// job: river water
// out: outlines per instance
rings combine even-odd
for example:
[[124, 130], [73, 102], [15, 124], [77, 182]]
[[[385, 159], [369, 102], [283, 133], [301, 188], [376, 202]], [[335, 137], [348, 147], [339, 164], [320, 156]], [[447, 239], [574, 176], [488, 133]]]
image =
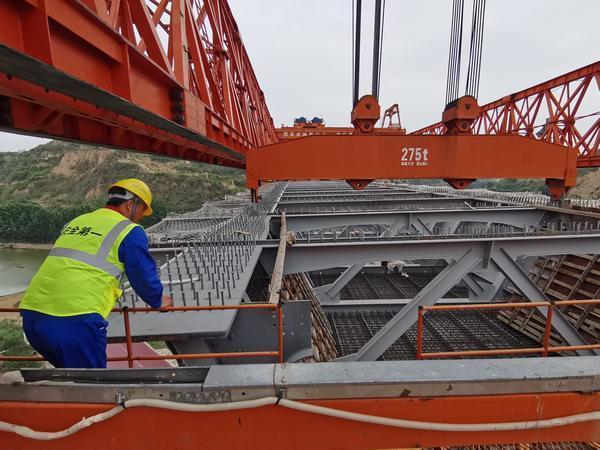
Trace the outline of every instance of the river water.
[[25, 290], [33, 276], [40, 266], [50, 250], [17, 249], [7, 248], [0, 248], [0, 296], [13, 294]]

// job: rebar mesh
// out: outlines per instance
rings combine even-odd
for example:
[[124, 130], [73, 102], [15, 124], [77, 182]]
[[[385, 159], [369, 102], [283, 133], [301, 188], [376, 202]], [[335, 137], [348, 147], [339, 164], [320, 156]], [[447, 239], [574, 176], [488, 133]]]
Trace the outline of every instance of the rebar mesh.
[[[370, 267], [368, 271], [359, 272], [340, 292], [340, 300], [381, 299], [403, 299], [412, 298], [416, 295], [435, 277], [435, 273], [414, 273], [408, 274], [404, 272], [397, 273], [384, 268], [377, 270]], [[333, 283], [345, 269], [340, 268], [336, 271], [332, 270], [324, 271], [314, 271], [309, 273], [312, 282], [315, 287]], [[459, 285], [452, 288], [444, 297], [449, 298], [464, 298], [468, 296], [468, 288]]]
[[[437, 311], [428, 313], [424, 316], [423, 352], [440, 352], [497, 349], [528, 348], [540, 346], [535, 342], [497, 319], [497, 310], [481, 311]], [[326, 315], [331, 324], [339, 355], [345, 355], [357, 352], [369, 340], [396, 314], [398, 310], [381, 310], [372, 311], [328, 311]], [[414, 360], [416, 355], [417, 327], [415, 323], [405, 334], [383, 353], [379, 360]]]

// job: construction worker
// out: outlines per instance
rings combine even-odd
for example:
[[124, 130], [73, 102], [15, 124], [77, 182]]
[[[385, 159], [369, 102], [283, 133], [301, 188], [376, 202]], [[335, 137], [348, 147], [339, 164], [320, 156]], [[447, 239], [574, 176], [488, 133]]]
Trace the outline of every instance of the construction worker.
[[30, 344], [55, 367], [82, 368], [105, 368], [106, 364], [107, 317], [122, 292], [120, 288], [121, 279], [124, 273], [136, 293], [152, 308], [164, 308], [172, 305], [172, 298], [163, 295], [163, 287], [157, 273], [155, 263], [149, 253], [147, 236], [139, 223], [143, 217], [152, 214], [152, 195], [146, 183], [136, 179], [125, 179], [112, 184], [108, 191], [108, 199], [105, 207], [75, 218], [64, 227], [53, 248], [32, 280], [20, 304], [25, 334]]

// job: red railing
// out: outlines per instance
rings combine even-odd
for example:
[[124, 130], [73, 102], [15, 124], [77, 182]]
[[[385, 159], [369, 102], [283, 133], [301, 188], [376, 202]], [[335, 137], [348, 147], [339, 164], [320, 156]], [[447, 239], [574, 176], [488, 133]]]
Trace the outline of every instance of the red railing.
[[[127, 356], [119, 357], [110, 357], [107, 361], [127, 361], [130, 368], [133, 367], [133, 362], [143, 360], [171, 360], [194, 359], [221, 358], [256, 357], [277, 357], [278, 363], [283, 363], [283, 315], [281, 303], [277, 304], [265, 303], [258, 303], [256, 304], [224, 305], [214, 306], [196, 306], [174, 307], [159, 310], [148, 308], [132, 308], [126, 307], [113, 309], [112, 312], [123, 314], [124, 322]], [[277, 311], [278, 347], [276, 351], [257, 351], [235, 352], [209, 353], [182, 354], [172, 355], [161, 355], [137, 356], [133, 354], [132, 345], [132, 340], [129, 314], [133, 312], [161, 312], [165, 313], [172, 312], [195, 311], [222, 310], [240, 310], [243, 309], [268, 309]], [[0, 361], [42, 361], [45, 359], [40, 356], [4, 356], [0, 355]], [[0, 308], [0, 313], [9, 313], [20, 312], [20, 308]]]
[[[561, 346], [550, 346], [550, 339], [554, 307], [573, 305], [585, 305], [600, 304], [600, 298], [590, 300], [574, 300], [558, 301], [551, 303], [546, 301], [522, 303], [493, 303], [458, 305], [441, 305], [420, 307], [418, 311], [417, 332], [417, 342], [416, 359], [427, 359], [445, 357], [471, 357], [478, 356], [540, 353], [545, 357], [552, 352], [600, 349], [600, 343], [596, 344]], [[543, 339], [541, 347], [495, 349], [481, 350], [481, 349], [461, 351], [433, 352], [423, 352], [423, 318], [425, 313], [429, 311], [464, 311], [497, 309], [536, 308], [547, 308]]]

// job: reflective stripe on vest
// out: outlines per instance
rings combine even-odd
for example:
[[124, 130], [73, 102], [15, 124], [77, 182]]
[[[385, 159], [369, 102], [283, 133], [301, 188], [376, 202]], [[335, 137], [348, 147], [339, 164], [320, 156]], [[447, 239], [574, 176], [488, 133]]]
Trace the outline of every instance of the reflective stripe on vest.
[[63, 248], [54, 248], [50, 251], [49, 256], [54, 256], [68, 258], [85, 263], [110, 274], [117, 278], [122, 275], [122, 271], [116, 266], [106, 261], [106, 258], [121, 232], [128, 226], [133, 223], [129, 220], [125, 219], [114, 226], [106, 236], [102, 242], [101, 246], [95, 254], [91, 254], [78, 250]]

